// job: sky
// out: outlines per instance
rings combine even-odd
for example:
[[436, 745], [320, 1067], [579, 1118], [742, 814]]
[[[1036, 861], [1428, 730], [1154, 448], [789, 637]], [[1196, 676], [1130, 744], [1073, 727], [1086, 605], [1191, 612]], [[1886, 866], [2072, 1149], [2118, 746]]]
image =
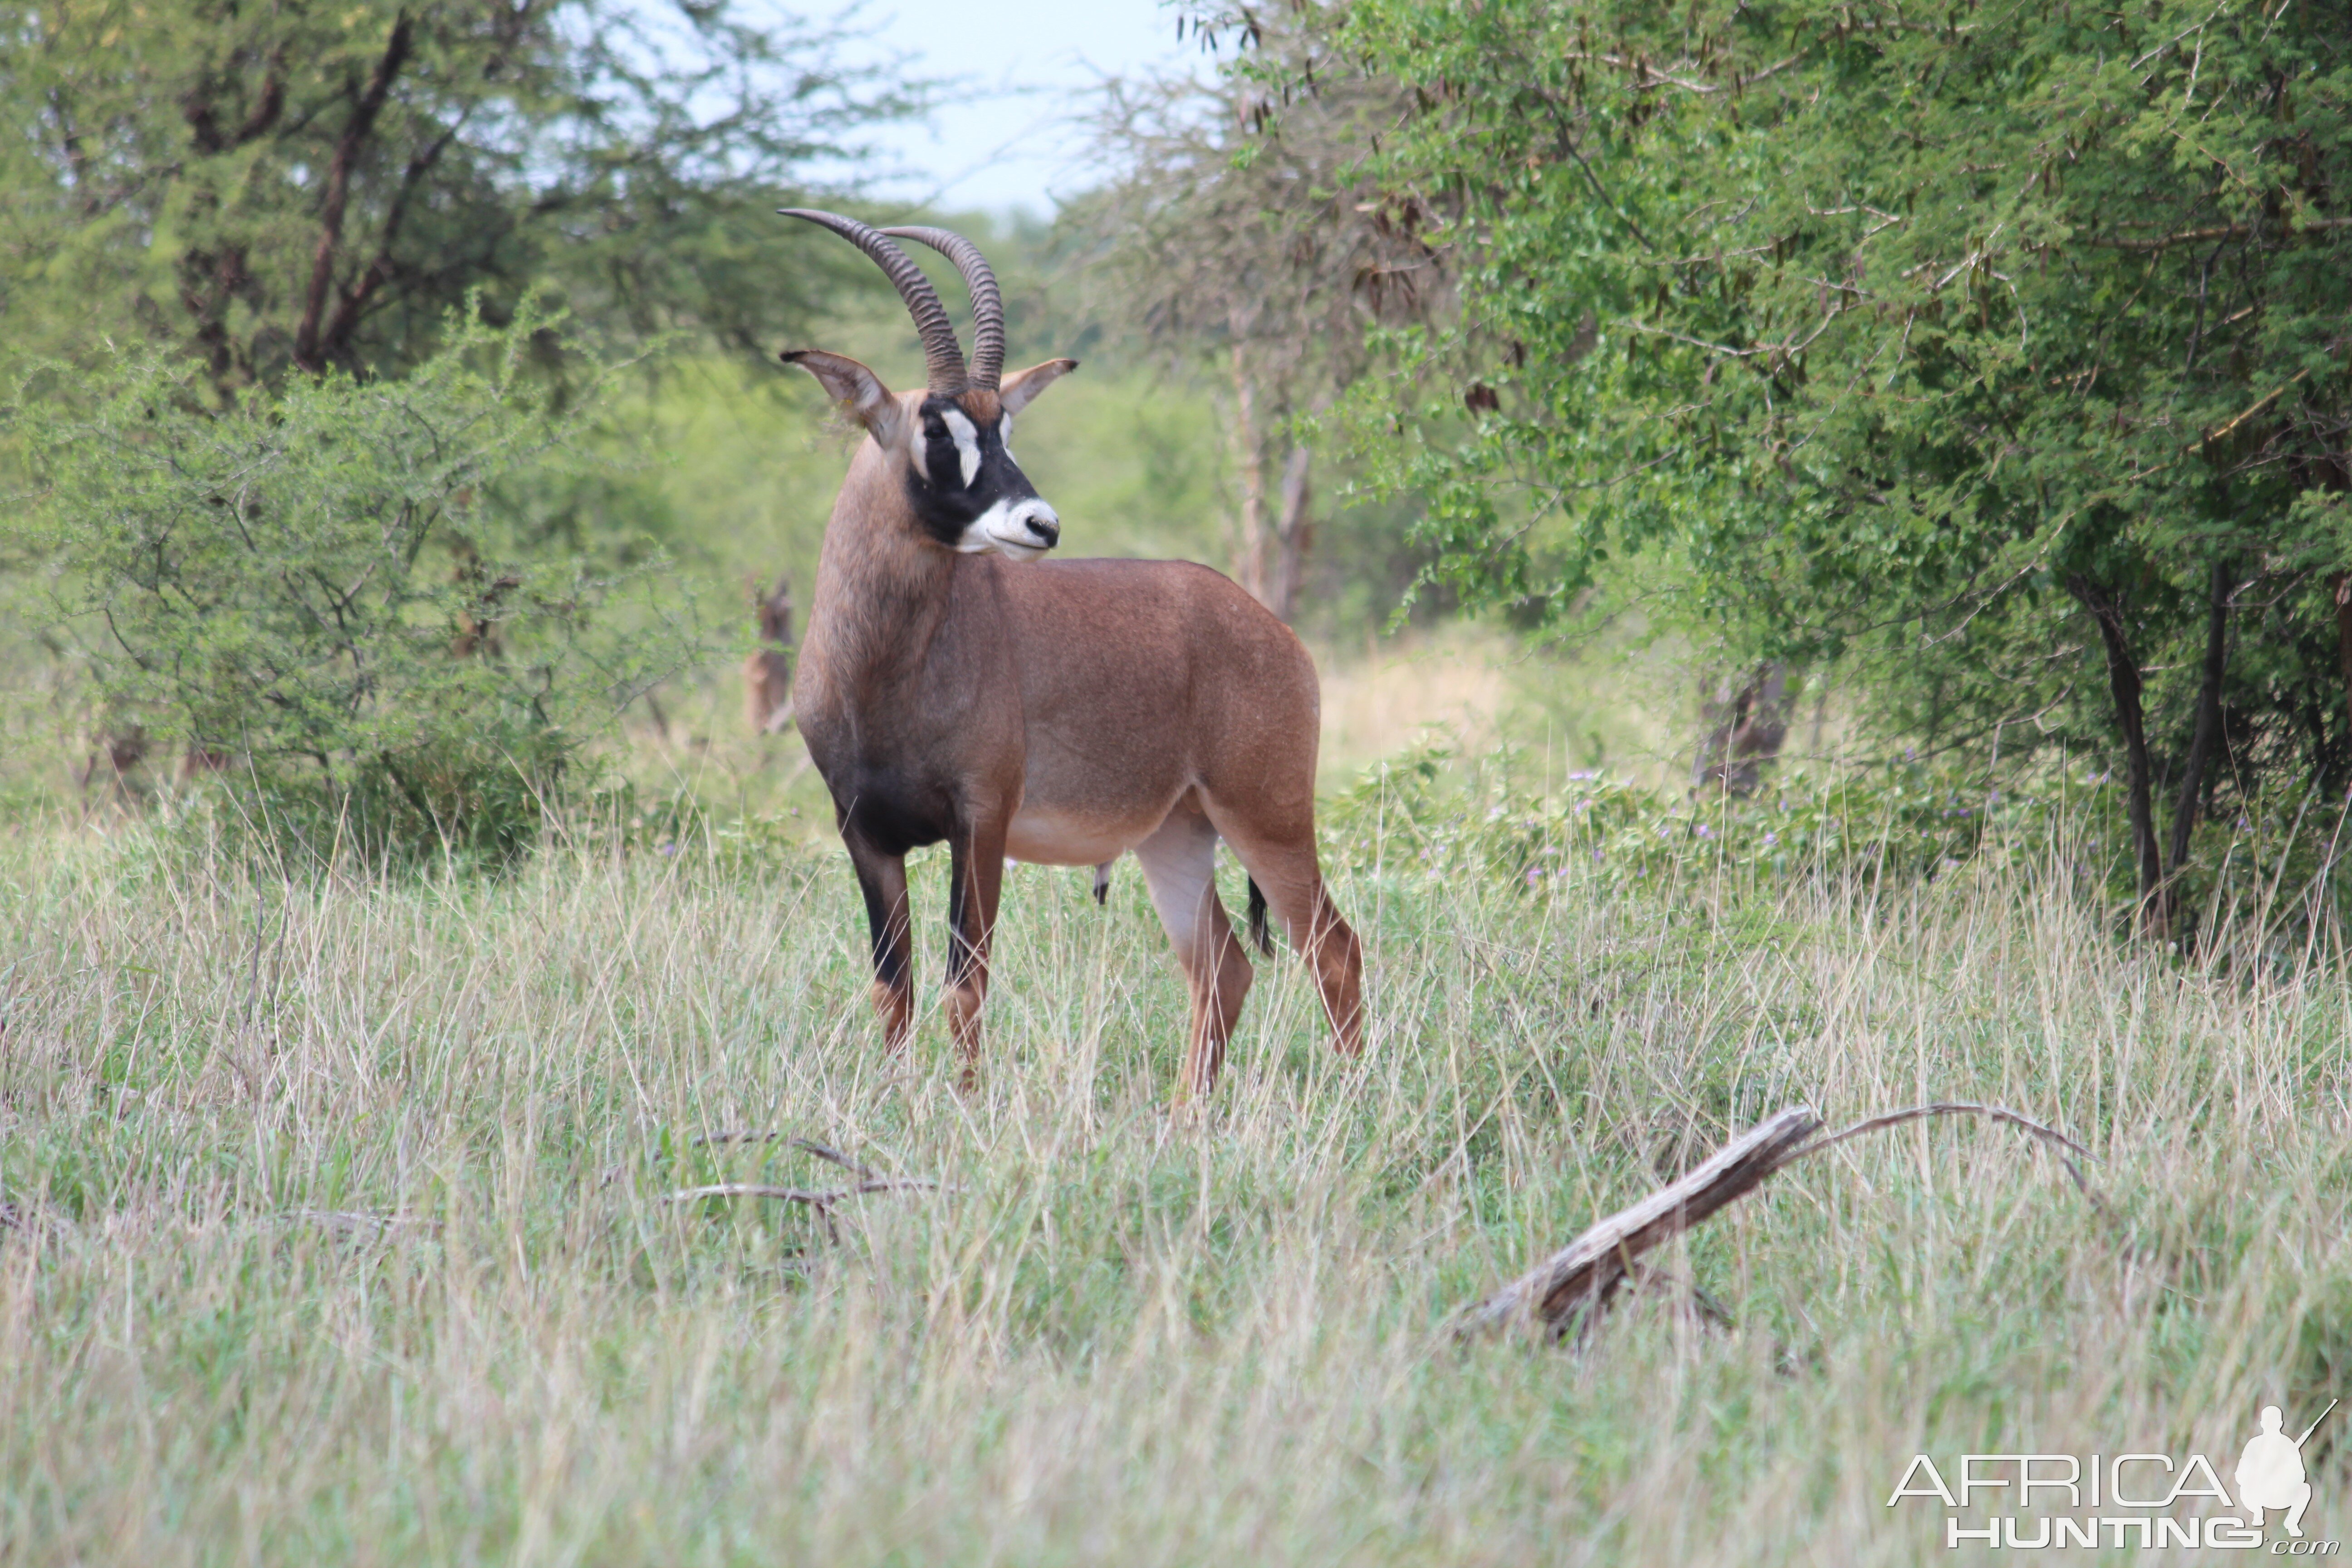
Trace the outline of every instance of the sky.
[[882, 48], [907, 53], [913, 75], [961, 79], [950, 95], [963, 100], [940, 108], [929, 123], [887, 128], [872, 139], [912, 174], [878, 184], [875, 194], [951, 208], [1026, 209], [1042, 217], [1053, 215], [1055, 192], [1074, 193], [1085, 180], [1086, 135], [1066, 120], [1100, 78], [1160, 68], [1190, 68], [1199, 58], [1195, 44], [1175, 38], [1176, 13], [1151, 0], [870, 0], [864, 16]]

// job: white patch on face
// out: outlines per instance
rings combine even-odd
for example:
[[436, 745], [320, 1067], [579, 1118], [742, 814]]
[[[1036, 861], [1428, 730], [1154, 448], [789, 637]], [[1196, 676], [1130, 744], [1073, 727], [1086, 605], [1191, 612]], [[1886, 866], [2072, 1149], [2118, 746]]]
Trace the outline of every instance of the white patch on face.
[[1013, 423], [1012, 415], [1006, 414], [1001, 416], [999, 427], [1000, 441], [1008, 458], [1014, 460], [1011, 444], [1012, 440]]
[[[1013, 561], [1033, 561], [1046, 552], [1058, 539], [1058, 519], [1053, 509], [1041, 499], [1032, 498], [1014, 502], [998, 501], [966, 526], [955, 547], [961, 553], [982, 553], [992, 551]], [[1034, 522], [1046, 531], [1042, 536], [1031, 527]]]
[[942, 410], [942, 418], [956, 445], [960, 459], [963, 487], [970, 489], [977, 476], [982, 461], [975, 426], [967, 416], [953, 407]]

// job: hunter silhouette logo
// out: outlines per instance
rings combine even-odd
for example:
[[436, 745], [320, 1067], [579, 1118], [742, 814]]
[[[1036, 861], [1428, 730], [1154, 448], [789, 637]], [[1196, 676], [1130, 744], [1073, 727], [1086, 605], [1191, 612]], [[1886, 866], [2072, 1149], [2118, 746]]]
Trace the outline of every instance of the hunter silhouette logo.
[[[2307, 1540], [2303, 1523], [2314, 1492], [2305, 1463], [2309, 1440], [2338, 1405], [2333, 1399], [2298, 1436], [2289, 1435], [2280, 1405], [2263, 1406], [2255, 1434], [2246, 1441], [2228, 1484], [2205, 1454], [2114, 1453], [1989, 1452], [1962, 1454], [1951, 1477], [1927, 1453], [1915, 1454], [1885, 1502], [1892, 1509], [1916, 1499], [1942, 1504], [1946, 1549], [1972, 1544], [2004, 1550], [2161, 1550], [2171, 1548], [2263, 1551], [2274, 1557], [2336, 1557], [2342, 1550], [2340, 1542]], [[2284, 1538], [2267, 1542], [2263, 1525], [2272, 1515], [2283, 1515]]]
[[2266, 1510], [2287, 1510], [2284, 1526], [2291, 1538], [2304, 1537], [2301, 1522], [2312, 1494], [2302, 1455], [2303, 1446], [2339, 1402], [2332, 1399], [2325, 1411], [2297, 1437], [2288, 1438], [2283, 1429], [2283, 1413], [2279, 1405], [2266, 1405], [2260, 1414], [2260, 1431], [2247, 1442], [2234, 1475], [2240, 1500], [2253, 1529], [2262, 1529]]

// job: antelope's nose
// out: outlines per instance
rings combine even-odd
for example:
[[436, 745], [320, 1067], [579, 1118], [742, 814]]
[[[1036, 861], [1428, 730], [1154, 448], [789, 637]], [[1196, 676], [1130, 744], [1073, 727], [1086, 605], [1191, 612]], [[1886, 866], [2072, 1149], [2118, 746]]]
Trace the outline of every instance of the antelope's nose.
[[1024, 520], [1027, 531], [1046, 548], [1051, 548], [1057, 544], [1061, 530], [1056, 516], [1051, 510], [1041, 506], [1027, 514]]

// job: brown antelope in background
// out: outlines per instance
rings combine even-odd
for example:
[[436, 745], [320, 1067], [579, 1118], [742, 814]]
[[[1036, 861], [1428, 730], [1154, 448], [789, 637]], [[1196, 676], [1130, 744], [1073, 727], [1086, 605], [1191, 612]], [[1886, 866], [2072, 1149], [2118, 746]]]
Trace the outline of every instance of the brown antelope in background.
[[793, 722], [792, 698], [793, 612], [789, 577], [780, 576], [772, 593], [763, 590], [757, 578], [747, 578], [746, 584], [759, 627], [760, 646], [744, 660], [747, 717], [754, 731], [772, 734], [781, 732]]
[[[1003, 304], [991, 270], [974, 245], [943, 229], [876, 229], [839, 215], [786, 208], [856, 243], [895, 283], [920, 333], [928, 363], [928, 388], [898, 395], [856, 360], [814, 350], [784, 353], [866, 428], [828, 523], [794, 688], [796, 719], [829, 792], [870, 916], [877, 1003], [894, 1048], [908, 1036], [913, 1006], [906, 852], [945, 839], [951, 853], [946, 1012], [968, 1073], [976, 1060], [991, 942], [1005, 859], [1097, 867], [1132, 849], [1190, 983], [1192, 1021], [1178, 1098], [1211, 1089], [1253, 975], [1213, 883], [1216, 843], [1229, 844], [1251, 879], [1251, 925], [1262, 942], [1267, 906], [1311, 967], [1339, 1051], [1360, 1049], [1361, 946], [1328, 896], [1316, 855], [1313, 798], [1320, 689], [1311, 658], [1291, 631], [1234, 583], [1196, 563], [1126, 560], [1037, 561], [1060, 540], [1060, 521], [1016, 465], [1009, 445], [1015, 416], [1076, 362], [1057, 358], [1004, 376]], [[965, 279], [976, 318], [968, 367], [946, 311], [924, 274], [887, 235], [913, 239], [946, 254]]]

